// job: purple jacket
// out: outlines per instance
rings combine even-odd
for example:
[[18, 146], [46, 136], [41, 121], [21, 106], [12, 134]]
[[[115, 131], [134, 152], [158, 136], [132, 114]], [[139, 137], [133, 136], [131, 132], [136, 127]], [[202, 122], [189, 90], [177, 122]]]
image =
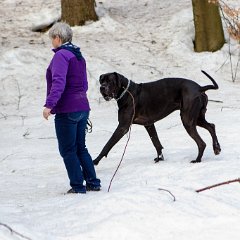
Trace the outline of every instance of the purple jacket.
[[51, 114], [60, 113], [65, 113], [81, 111], [89, 111], [90, 109], [89, 104], [86, 93], [88, 89], [88, 86], [86, 70], [86, 63], [83, 57], [79, 60], [77, 58], [71, 51], [64, 49], [57, 48], [52, 50], [56, 53], [55, 54], [52, 59], [46, 73], [47, 87], [47, 95], [46, 102], [44, 106], [51, 109]]

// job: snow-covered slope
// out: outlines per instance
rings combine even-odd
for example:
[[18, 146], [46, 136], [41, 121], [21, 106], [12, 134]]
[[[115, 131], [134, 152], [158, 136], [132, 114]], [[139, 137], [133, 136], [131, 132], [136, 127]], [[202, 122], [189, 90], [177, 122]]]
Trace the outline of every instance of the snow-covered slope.
[[[135, 0], [129, 1], [107, 0], [97, 1], [97, 11], [100, 18], [98, 22], [91, 22], [81, 27], [74, 27], [74, 43], [79, 45], [87, 61], [89, 82], [88, 96], [91, 102], [91, 119], [93, 123], [93, 132], [87, 136], [87, 144], [92, 157], [96, 157], [117, 126], [117, 106], [115, 102], [106, 102], [101, 98], [98, 88], [98, 78], [100, 74], [115, 71], [138, 83], [151, 81], [166, 77], [185, 77], [196, 81], [202, 85], [209, 84], [209, 80], [200, 72], [202, 68], [214, 77], [221, 88], [216, 91], [208, 91], [209, 101], [207, 119], [215, 124], [222, 151], [219, 156], [215, 156], [212, 150], [210, 135], [205, 130], [199, 129], [201, 135], [207, 144], [202, 164], [189, 164], [197, 156], [197, 147], [182, 127], [178, 112], [174, 113], [156, 124], [157, 130], [164, 149], [165, 161], [157, 164], [152, 163], [156, 153], [144, 128], [140, 126], [133, 126], [130, 141], [122, 164], [113, 182], [111, 192], [107, 192], [110, 180], [120, 160], [127, 140], [127, 135], [113, 148], [107, 159], [103, 159], [96, 168], [98, 176], [102, 181], [102, 191], [97, 193], [90, 192], [85, 195], [63, 195], [69, 188], [67, 175], [61, 158], [58, 153], [52, 116], [48, 122], [42, 118], [42, 108], [45, 98], [45, 70], [52, 56], [51, 46], [47, 33], [33, 33], [30, 29], [37, 25], [56, 19], [60, 16], [60, 1], [26, 0], [27, 1], [0, 0], [1, 29], [0, 88], [0, 215], [0, 223], [6, 224], [30, 239], [44, 240], [113, 239], [150, 239], [211, 240], [239, 239], [240, 203], [239, 183], [226, 185], [197, 194], [194, 190], [216, 183], [240, 177], [239, 121], [240, 117], [240, 77], [232, 84], [227, 43], [221, 51], [213, 53], [194, 53], [192, 43], [194, 31], [191, 1], [187, 0], [174, 1], [162, 0]], [[23, 239], [0, 225], [0, 240]], [[233, 62], [236, 67], [238, 51], [237, 43], [232, 43]], [[158, 188], [168, 189], [176, 198], [175, 202], [169, 193]], [[231, 1], [240, 5], [240, 0]]]

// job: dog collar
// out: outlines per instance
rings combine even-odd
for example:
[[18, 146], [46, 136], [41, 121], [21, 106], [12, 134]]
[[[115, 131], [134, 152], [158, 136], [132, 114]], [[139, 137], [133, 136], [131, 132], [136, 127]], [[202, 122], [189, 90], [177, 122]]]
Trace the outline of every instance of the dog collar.
[[[130, 80], [128, 80], [128, 82], [127, 86], [119, 97], [119, 98], [116, 99], [116, 101], [118, 101], [124, 96], [128, 89], [130, 85]], [[124, 87], [123, 86], [123, 88], [124, 88]]]

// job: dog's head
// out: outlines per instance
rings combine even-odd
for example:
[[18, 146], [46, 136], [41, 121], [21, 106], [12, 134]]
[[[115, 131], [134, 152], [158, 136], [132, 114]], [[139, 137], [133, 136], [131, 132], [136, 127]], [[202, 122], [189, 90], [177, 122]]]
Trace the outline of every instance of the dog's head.
[[99, 79], [100, 85], [100, 92], [105, 100], [108, 101], [109, 101], [113, 98], [117, 98], [119, 91], [121, 88], [121, 79], [120, 77], [121, 75], [115, 72], [111, 73], [102, 74]]

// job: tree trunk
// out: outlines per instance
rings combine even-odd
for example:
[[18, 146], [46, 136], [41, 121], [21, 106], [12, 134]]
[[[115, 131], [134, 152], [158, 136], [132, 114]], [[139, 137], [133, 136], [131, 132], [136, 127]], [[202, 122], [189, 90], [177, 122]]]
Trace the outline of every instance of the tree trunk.
[[223, 45], [225, 42], [223, 28], [218, 6], [214, 5], [215, 4], [208, 3], [208, 0], [192, 0], [194, 20], [195, 30], [195, 35], [194, 50], [197, 52], [209, 51], [212, 52], [219, 50]]
[[84, 25], [85, 22], [91, 20], [96, 21], [98, 20], [98, 16], [96, 15], [95, 8], [95, 0], [61, 0], [62, 16], [62, 21], [64, 21], [70, 25], [71, 26], [80, 25]]

